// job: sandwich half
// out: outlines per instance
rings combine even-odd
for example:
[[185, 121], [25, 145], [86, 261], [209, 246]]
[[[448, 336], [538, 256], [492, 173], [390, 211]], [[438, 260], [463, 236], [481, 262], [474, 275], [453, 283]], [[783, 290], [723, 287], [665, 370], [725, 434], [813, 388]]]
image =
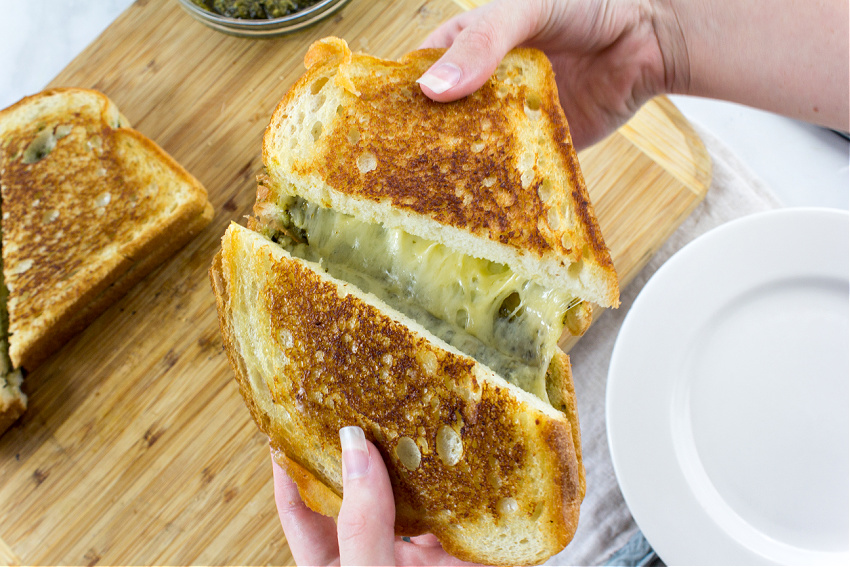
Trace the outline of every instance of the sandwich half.
[[2, 266], [0, 368], [4, 373], [0, 426], [11, 424], [26, 406], [26, 397], [20, 390], [22, 370], [31, 370], [90, 322], [144, 276], [181, 247], [211, 221], [213, 210], [203, 186], [154, 142], [132, 128], [109, 98], [94, 90], [59, 87], [33, 95], [0, 112], [0, 209], [2, 213]]
[[448, 552], [464, 560], [495, 564], [537, 564], [564, 548], [574, 534], [585, 487], [578, 420], [568, 357], [556, 346], [564, 333], [581, 334], [588, 324], [590, 305], [617, 306], [618, 280], [589, 202], [547, 58], [537, 50], [517, 49], [508, 54], [497, 72], [477, 93], [452, 104], [435, 103], [423, 95], [415, 81], [443, 53], [438, 50], [415, 51], [396, 62], [353, 53], [342, 39], [328, 38], [313, 44], [305, 57], [306, 73], [281, 100], [264, 135], [263, 171], [249, 228], [230, 225], [211, 271], [225, 345], [246, 403], [309, 507], [332, 516], [338, 512], [342, 490], [338, 428], [358, 424], [382, 451], [390, 472], [397, 508], [396, 531], [403, 536], [434, 532]]

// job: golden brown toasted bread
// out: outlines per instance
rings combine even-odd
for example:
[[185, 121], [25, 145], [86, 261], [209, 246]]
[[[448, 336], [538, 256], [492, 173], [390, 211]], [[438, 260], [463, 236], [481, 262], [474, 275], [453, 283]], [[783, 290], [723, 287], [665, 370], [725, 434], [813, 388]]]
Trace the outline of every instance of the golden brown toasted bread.
[[2, 219], [3, 282], [8, 290], [8, 354], [12, 368], [30, 370], [91, 321], [149, 271], [183, 245], [211, 220], [213, 211], [201, 184], [157, 145], [131, 127], [112, 102], [102, 93], [85, 89], [52, 89], [27, 98], [0, 112], [0, 179]]
[[211, 271], [225, 345], [242, 392], [257, 424], [269, 437], [278, 459], [293, 475], [307, 504], [332, 515], [337, 509], [342, 487], [338, 430], [343, 426], [358, 424], [376, 444], [387, 462], [396, 501], [398, 534], [435, 533], [447, 551], [462, 559], [498, 564], [538, 564], [565, 546], [575, 532], [583, 489], [583, 472], [574, 443], [571, 420], [547, 404], [503, 380], [486, 367], [441, 341], [415, 322], [373, 297], [324, 273], [320, 266], [294, 257], [263, 236], [234, 224], [227, 231]]
[[[548, 383], [546, 387], [550, 389], [550, 398], [553, 407], [564, 413], [569, 422], [578, 467], [580, 494], [579, 500], [583, 500], [586, 489], [584, 468], [582, 459], [580, 433], [575, 395], [572, 378], [569, 356], [559, 351], [553, 359], [547, 374]], [[313, 510], [328, 516], [338, 517], [342, 498], [296, 462], [288, 458], [284, 451], [272, 448], [273, 457], [295, 483], [304, 502]], [[213, 277], [218, 278], [219, 268], [215, 267], [210, 270]]]
[[263, 142], [263, 161], [270, 178], [268, 204], [279, 202], [284, 195], [296, 193], [308, 201], [440, 243], [510, 266], [515, 272], [534, 278], [547, 288], [564, 289], [585, 300], [608, 308], [619, 303], [618, 280], [588, 197], [548, 59], [538, 50], [520, 48], [508, 53], [494, 76], [472, 95], [450, 104], [432, 102], [415, 82], [441, 54], [442, 50], [417, 50], [395, 62], [351, 52], [343, 39], [327, 38], [315, 43], [304, 58], [307, 71], [284, 97], [273, 114]]
[[585, 488], [578, 417], [569, 359], [556, 345], [564, 329], [579, 335], [590, 321], [590, 301], [607, 307], [619, 304], [618, 280], [588, 199], [548, 61], [538, 50], [518, 49], [508, 54], [496, 74], [477, 93], [452, 104], [435, 103], [423, 95], [415, 81], [442, 53], [436, 50], [417, 51], [394, 63], [351, 52], [343, 40], [329, 37], [312, 45], [305, 58], [306, 73], [281, 100], [264, 135], [264, 167], [249, 230], [231, 225], [211, 271], [225, 345], [245, 399], [258, 426], [269, 435], [274, 457], [295, 481], [306, 504], [322, 514], [337, 515], [341, 496], [338, 429], [357, 423], [379, 447], [391, 471], [399, 534], [435, 533], [449, 552], [465, 560], [503, 564], [538, 564], [563, 548], [573, 537]]

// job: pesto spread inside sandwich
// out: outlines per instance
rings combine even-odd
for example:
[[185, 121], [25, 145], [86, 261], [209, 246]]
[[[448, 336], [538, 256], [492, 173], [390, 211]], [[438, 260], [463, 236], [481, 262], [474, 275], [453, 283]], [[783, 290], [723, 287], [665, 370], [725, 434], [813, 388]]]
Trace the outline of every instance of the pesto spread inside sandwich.
[[471, 256], [401, 230], [359, 220], [349, 215], [310, 203], [300, 197], [289, 197], [279, 210], [278, 218], [266, 235], [289, 251], [293, 256], [321, 264], [330, 275], [370, 293], [421, 324], [437, 337], [487, 366], [507, 380], [547, 402], [545, 375], [571, 308], [579, 308], [579, 301], [569, 293], [546, 288], [512, 271], [507, 265]]

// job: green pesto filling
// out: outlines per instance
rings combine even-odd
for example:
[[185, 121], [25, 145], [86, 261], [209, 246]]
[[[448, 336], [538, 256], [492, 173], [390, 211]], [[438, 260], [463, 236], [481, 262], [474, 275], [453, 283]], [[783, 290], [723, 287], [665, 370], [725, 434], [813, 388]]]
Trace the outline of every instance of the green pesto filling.
[[564, 315], [573, 299], [568, 293], [547, 289], [511, 271], [508, 266], [470, 256], [400, 230], [363, 222], [353, 217], [295, 198], [285, 206], [280, 222], [283, 229], [268, 235], [294, 256], [320, 264], [331, 276], [346, 281], [375, 296], [419, 323], [436, 336], [490, 368], [509, 381], [546, 401], [545, 374], [564, 325]]

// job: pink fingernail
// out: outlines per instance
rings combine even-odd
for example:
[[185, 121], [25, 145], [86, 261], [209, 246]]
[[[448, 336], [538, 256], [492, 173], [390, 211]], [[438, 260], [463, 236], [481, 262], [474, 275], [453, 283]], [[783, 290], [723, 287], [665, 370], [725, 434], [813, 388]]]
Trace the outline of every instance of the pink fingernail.
[[357, 426], [348, 426], [340, 429], [339, 431], [342, 453], [343, 474], [345, 479], [354, 479], [364, 476], [368, 473], [370, 462], [370, 457], [363, 430]]
[[416, 81], [419, 83], [426, 86], [436, 94], [440, 94], [457, 85], [460, 80], [462, 72], [458, 66], [452, 63], [441, 63], [431, 68]]

